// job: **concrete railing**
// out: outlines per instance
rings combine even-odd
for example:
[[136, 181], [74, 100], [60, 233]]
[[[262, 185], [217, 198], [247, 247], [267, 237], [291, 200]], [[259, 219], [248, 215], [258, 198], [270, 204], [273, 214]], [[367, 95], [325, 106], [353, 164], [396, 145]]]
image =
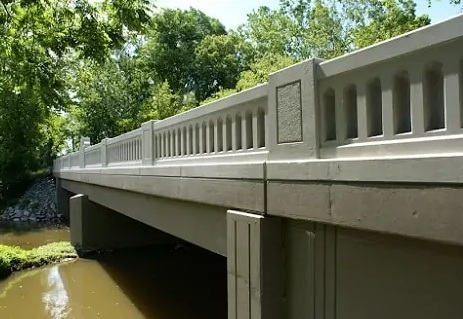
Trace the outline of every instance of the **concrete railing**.
[[150, 121], [135, 130], [67, 155], [55, 160], [55, 170], [118, 166], [176, 165], [198, 163], [303, 160], [400, 158], [463, 153], [463, 14], [444, 22], [426, 27], [387, 41], [328, 61], [313, 59], [295, 65], [270, 75], [268, 83], [233, 95], [161, 121]]
[[127, 165], [137, 165], [141, 164], [141, 129], [136, 129], [111, 139], [107, 139], [104, 147], [106, 147], [106, 158], [107, 162], [103, 163], [103, 159], [100, 163], [104, 164], [104, 166]]
[[211, 103], [182, 114], [157, 122], [153, 122], [154, 152], [154, 161], [161, 163], [168, 163], [200, 160], [204, 161], [210, 158], [216, 159], [225, 157], [229, 160], [234, 160], [242, 155], [255, 156], [266, 152], [266, 140], [267, 89], [265, 84], [216, 102]]
[[321, 107], [322, 148], [321, 157], [371, 157], [393, 155], [440, 154], [444, 152], [459, 151], [462, 145], [462, 112], [463, 24], [463, 18], [460, 16], [446, 22], [419, 30], [381, 44], [320, 64], [319, 73], [319, 96]]

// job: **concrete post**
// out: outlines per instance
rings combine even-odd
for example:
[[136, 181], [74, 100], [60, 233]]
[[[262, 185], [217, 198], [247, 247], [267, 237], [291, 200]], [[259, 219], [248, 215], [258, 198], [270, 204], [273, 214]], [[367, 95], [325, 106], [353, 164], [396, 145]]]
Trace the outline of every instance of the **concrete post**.
[[85, 249], [111, 249], [159, 244], [172, 244], [179, 241], [179, 240], [167, 234], [112, 210], [106, 207], [97, 204], [89, 200], [88, 196], [84, 195], [77, 195], [70, 198], [70, 219], [71, 241], [73, 245], [81, 247]]
[[80, 168], [85, 168], [85, 148], [89, 146], [90, 146], [90, 138], [86, 137], [82, 137], [80, 141], [79, 158]]
[[319, 147], [318, 94], [316, 76], [317, 66], [322, 60], [314, 58], [297, 64], [284, 69], [270, 75], [268, 85], [268, 122], [269, 132], [268, 136], [269, 154], [269, 160], [292, 159], [306, 159], [319, 157]]
[[61, 186], [61, 179], [57, 178], [56, 179], [56, 184], [55, 192], [57, 208], [57, 213], [64, 216], [68, 221], [70, 217], [70, 206], [69, 201], [72, 194]]
[[153, 129], [154, 123], [157, 121], [151, 120], [142, 124], [141, 129], [142, 127], [142, 165], [144, 166], [148, 166], [153, 165], [153, 164], [155, 157], [154, 139], [153, 134]]
[[227, 262], [228, 284], [228, 319], [278, 319], [283, 318], [284, 284], [284, 259], [281, 220], [276, 217], [269, 217], [229, 210], [227, 214]]
[[106, 167], [108, 162], [107, 155], [107, 138], [104, 138], [101, 142], [101, 163], [102, 167]]

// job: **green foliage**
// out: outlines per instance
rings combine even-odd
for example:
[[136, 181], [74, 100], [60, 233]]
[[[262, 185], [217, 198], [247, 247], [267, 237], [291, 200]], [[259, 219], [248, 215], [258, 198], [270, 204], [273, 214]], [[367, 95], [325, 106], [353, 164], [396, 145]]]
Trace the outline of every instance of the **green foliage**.
[[146, 36], [146, 44], [138, 51], [144, 62], [145, 69], [151, 78], [158, 82], [162, 82], [167, 81], [173, 91], [181, 95], [193, 90], [199, 90], [195, 81], [196, 68], [195, 63], [195, 53], [196, 49], [203, 39], [209, 36], [226, 34], [224, 26], [216, 19], [210, 18], [202, 12], [194, 9], [186, 10], [176, 10], [168, 9], [154, 16], [149, 30]]
[[412, 0], [280, 0], [280, 9], [272, 10], [266, 7], [262, 7], [248, 15], [248, 22], [239, 29], [240, 35], [253, 45], [258, 55], [262, 56], [269, 53], [294, 57], [298, 61], [312, 57], [329, 59], [361, 47], [367, 46], [430, 23], [429, 16], [415, 16], [416, 3]]
[[259, 84], [267, 82], [268, 76], [270, 74], [293, 64], [297, 61], [290, 56], [278, 55], [272, 55], [268, 54], [250, 64], [250, 69], [241, 73], [239, 80], [236, 87], [238, 91], [250, 88]]
[[272, 55], [268, 54], [250, 64], [249, 69], [241, 73], [235, 88], [231, 89], [220, 88], [220, 90], [204, 100], [203, 100], [201, 104], [206, 104], [233, 94], [253, 87], [260, 84], [267, 83], [268, 75], [295, 63], [295, 59], [287, 56], [279, 55]]
[[372, 11], [370, 18], [371, 22], [365, 25], [359, 27], [353, 31], [353, 35], [354, 43], [357, 48], [365, 47], [381, 41], [383, 41], [402, 34], [427, 25], [431, 22], [429, 17], [425, 15], [421, 16], [416, 16], [416, 3], [411, 0], [397, 0], [399, 1], [390, 0], [378, 1], [374, 4], [376, 5]]
[[194, 75], [196, 90], [196, 99], [200, 102], [212, 94], [218, 91], [220, 87], [227, 89], [231, 89], [235, 87], [237, 81], [242, 68], [241, 62], [239, 58], [239, 40], [237, 37], [228, 35], [212, 35], [204, 38], [195, 49], [194, 71]]
[[12, 272], [30, 268], [37, 267], [61, 261], [65, 259], [74, 258], [78, 257], [74, 247], [68, 242], [58, 242], [56, 243], [52, 243], [29, 250], [27, 250], [17, 247], [13, 247], [4, 245], [0, 245], [0, 279], [6, 277]]
[[16, 194], [18, 187], [24, 181], [28, 171], [33, 171], [50, 164], [63, 144], [64, 137], [61, 132], [64, 125], [58, 116], [70, 103], [67, 84], [68, 71], [69, 57], [88, 57], [94, 61], [101, 62], [107, 59], [111, 51], [122, 46], [133, 30], [142, 30], [148, 19], [148, 0], [119, 0], [99, 2], [81, 0], [77, 1], [65, 0], [31, 0], [29, 1], [2, 1], [0, 7], [0, 202]]

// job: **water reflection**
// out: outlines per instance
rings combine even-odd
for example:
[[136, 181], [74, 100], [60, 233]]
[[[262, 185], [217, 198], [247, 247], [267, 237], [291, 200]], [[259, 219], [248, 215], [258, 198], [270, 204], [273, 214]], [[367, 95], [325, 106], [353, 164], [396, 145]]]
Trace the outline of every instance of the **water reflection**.
[[44, 293], [42, 299], [43, 303], [45, 307], [45, 311], [49, 314], [49, 318], [53, 319], [57, 319], [66, 318], [71, 310], [73, 309], [69, 307], [69, 300], [68, 295], [59, 271], [59, 266], [51, 266], [48, 270], [48, 280], [47, 285], [49, 290]]
[[226, 262], [224, 258], [196, 248], [192, 248], [176, 250], [170, 247], [159, 248], [132, 249], [101, 256], [94, 260], [80, 260], [16, 274], [0, 284], [0, 319], [45, 318], [55, 319], [59, 318], [86, 319], [100, 318], [107, 319], [183, 319], [226, 318]]

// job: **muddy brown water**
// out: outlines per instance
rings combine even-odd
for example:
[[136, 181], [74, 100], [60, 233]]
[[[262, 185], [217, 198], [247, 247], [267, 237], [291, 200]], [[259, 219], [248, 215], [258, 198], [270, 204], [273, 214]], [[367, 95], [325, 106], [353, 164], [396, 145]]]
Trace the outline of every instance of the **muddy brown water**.
[[[157, 247], [128, 249], [98, 256], [92, 259], [83, 259], [16, 273], [0, 283], [0, 319], [60, 319], [64, 318], [75, 319], [143, 319], [147, 318], [160, 319], [215, 319], [226, 318], [226, 262], [224, 258], [197, 248], [187, 246], [175, 249], [171, 247]], [[67, 227], [15, 231], [0, 228], [0, 242], [29, 248], [38, 246], [52, 241], [69, 240], [69, 231]]]

